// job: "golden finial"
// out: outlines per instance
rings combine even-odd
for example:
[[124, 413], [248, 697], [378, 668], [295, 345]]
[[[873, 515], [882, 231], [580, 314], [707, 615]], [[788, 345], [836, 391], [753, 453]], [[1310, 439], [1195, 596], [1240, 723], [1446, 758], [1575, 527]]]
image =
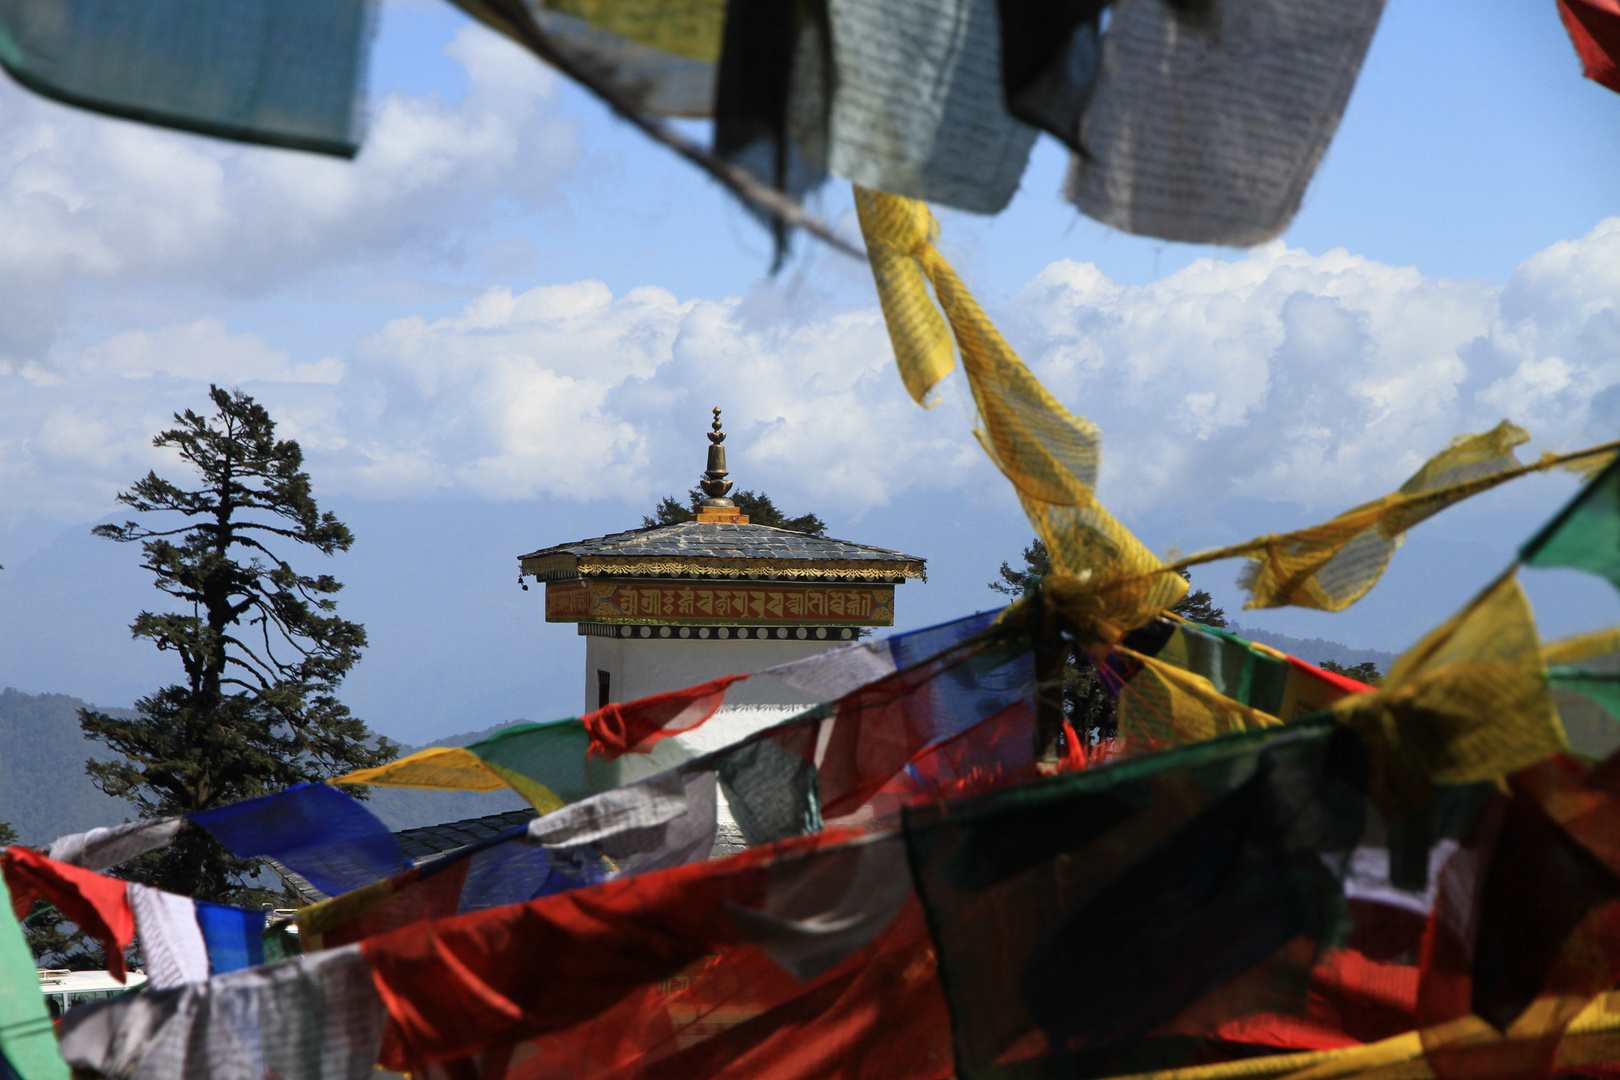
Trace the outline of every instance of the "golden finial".
[[725, 478], [728, 476], [724, 443], [726, 436], [722, 429], [720, 407], [714, 407], [711, 429], [707, 436], [711, 444], [708, 450], [707, 469], [699, 486], [708, 497], [700, 503], [693, 521], [747, 524], [748, 518], [740, 513], [732, 500], [725, 497], [734, 484]]

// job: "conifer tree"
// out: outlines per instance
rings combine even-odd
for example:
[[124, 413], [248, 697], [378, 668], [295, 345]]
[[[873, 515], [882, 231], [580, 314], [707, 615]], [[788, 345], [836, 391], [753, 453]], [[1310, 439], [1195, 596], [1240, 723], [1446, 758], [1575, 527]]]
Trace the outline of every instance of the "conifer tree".
[[[749, 523], [806, 533], [813, 536], [825, 536], [826, 523], [812, 512], [791, 518], [776, 507], [769, 495], [763, 492], [738, 491], [729, 495], [740, 511], [750, 519]], [[643, 518], [643, 528], [651, 528], [683, 523], [696, 513], [699, 505], [707, 496], [697, 487], [688, 491], [688, 502], [684, 506], [675, 496], [666, 496], [655, 508], [653, 515]]]
[[[81, 709], [83, 732], [119, 753], [119, 760], [87, 762], [87, 771], [102, 792], [132, 801], [144, 816], [185, 814], [385, 762], [398, 748], [374, 736], [336, 697], [339, 682], [358, 660], [366, 639], [363, 626], [335, 615], [336, 578], [296, 571], [287, 556], [305, 546], [327, 556], [350, 548], [353, 535], [332, 513], [318, 510], [298, 443], [275, 438], [275, 424], [266, 410], [242, 392], [210, 387], [213, 414], [175, 413], [176, 426], [154, 437], [154, 446], [174, 450], [199, 478], [180, 484], [150, 472], [117, 499], [150, 519], [95, 527], [94, 534], [123, 543], [139, 543], [158, 589], [172, 599], [169, 611], [142, 611], [131, 625], [132, 634], [178, 656], [185, 679], [139, 700], [132, 721]], [[199, 828], [186, 828], [169, 847], [128, 865], [128, 875], [172, 891], [209, 900], [257, 901], [253, 862], [234, 859]]]

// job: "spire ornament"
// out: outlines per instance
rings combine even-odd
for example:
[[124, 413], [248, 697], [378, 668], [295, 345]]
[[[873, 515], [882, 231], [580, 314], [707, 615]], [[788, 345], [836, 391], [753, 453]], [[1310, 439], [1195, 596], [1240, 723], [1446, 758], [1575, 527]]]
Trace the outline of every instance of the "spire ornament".
[[726, 435], [722, 429], [720, 407], [714, 407], [713, 412], [714, 419], [708, 437], [710, 444], [708, 449], [707, 468], [699, 487], [708, 497], [699, 503], [693, 521], [740, 524], [747, 524], [749, 519], [740, 512], [733, 500], [725, 497], [734, 484], [727, 477], [726, 457], [724, 443]]

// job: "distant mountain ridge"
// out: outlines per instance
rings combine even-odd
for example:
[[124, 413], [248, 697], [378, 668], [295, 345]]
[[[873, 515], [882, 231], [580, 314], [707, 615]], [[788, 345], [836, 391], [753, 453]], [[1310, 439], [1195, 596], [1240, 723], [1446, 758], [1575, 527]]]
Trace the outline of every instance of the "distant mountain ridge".
[[[111, 759], [112, 752], [83, 736], [77, 721], [77, 710], [92, 705], [62, 693], [32, 695], [7, 687], [0, 691], [0, 819], [16, 828], [21, 844], [40, 845], [66, 834], [119, 823], [136, 816], [133, 805], [97, 791], [83, 768], [87, 759]], [[441, 823], [521, 808], [526, 803], [510, 789], [488, 792], [446, 792], [374, 788], [367, 805], [393, 830]], [[465, 746], [524, 720], [514, 720], [477, 731], [450, 736], [428, 744], [438, 746]], [[102, 708], [103, 712], [123, 719], [136, 716], [132, 709]], [[401, 747], [402, 755], [420, 748]]]
[[1376, 664], [1380, 672], [1387, 674], [1391, 665], [1397, 657], [1394, 653], [1371, 649], [1357, 649], [1319, 638], [1304, 639], [1257, 629], [1245, 628], [1230, 622], [1227, 629], [1243, 638], [1273, 647], [1313, 664], [1329, 660], [1347, 667], [1370, 661]]

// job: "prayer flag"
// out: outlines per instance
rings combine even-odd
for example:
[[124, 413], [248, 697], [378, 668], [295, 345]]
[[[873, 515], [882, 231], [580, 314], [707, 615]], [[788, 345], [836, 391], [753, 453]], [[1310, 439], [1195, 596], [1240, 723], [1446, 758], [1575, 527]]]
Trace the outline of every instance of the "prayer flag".
[[594, 770], [587, 761], [591, 735], [579, 719], [571, 719], [545, 723], [516, 725], [464, 748], [438, 747], [425, 749], [389, 764], [348, 774], [329, 783], [488, 791], [510, 786], [543, 814], [611, 786], [616, 772], [599, 763]]
[[24, 86], [67, 104], [110, 115], [240, 141], [353, 157], [359, 147], [361, 124], [358, 88], [362, 86], [372, 26], [372, 6], [364, 0], [235, 0], [227, 5], [200, 0], [32, 0], [0, 5], [0, 64]]
[[46, 853], [54, 860], [96, 871], [107, 869], [151, 851], [167, 846], [185, 822], [185, 817], [177, 816], [131, 822], [111, 827], [98, 827], [87, 832], [60, 837], [49, 845]]
[[6, 849], [0, 860], [10, 895], [14, 915], [18, 920], [26, 917], [37, 900], [45, 899], [57, 908], [61, 914], [101, 945], [106, 955], [107, 970], [119, 982], [124, 982], [125, 966], [124, 951], [134, 939], [135, 920], [128, 896], [126, 882], [52, 860], [29, 848], [14, 846]]
[[1617, 460], [1590, 482], [1534, 537], [1521, 548], [1520, 558], [1527, 565], [1540, 568], [1567, 567], [1584, 570], [1605, 577], [1620, 588], [1620, 460]]
[[1157, 0], [1117, 0], [1102, 40], [1099, 71], [1075, 137], [1082, 150], [1073, 158], [1067, 196], [1087, 215], [1127, 232], [1183, 242], [1249, 246], [1281, 234], [1296, 213], [1307, 186], [1336, 129], [1383, 8], [1383, 0], [1209, 0], [1195, 5]]
[[58, 1051], [51, 1018], [40, 990], [38, 971], [18, 921], [11, 914], [13, 902], [4, 877], [0, 875], [0, 1071], [9, 1080], [68, 1080], [69, 1071]]
[[205, 980], [209, 977], [263, 964], [265, 958], [262, 936], [265, 924], [265, 912], [198, 901], [136, 883], [128, 883], [128, 894], [150, 987], [155, 990]]
[[1558, 0], [1559, 15], [1582, 63], [1584, 76], [1614, 91], [1620, 92], [1620, 3], [1615, 0]]
[[1072, 414], [1052, 396], [1005, 341], [934, 245], [938, 227], [922, 202], [856, 186], [856, 205], [883, 311], [903, 381], [919, 404], [953, 367], [952, 344], [959, 350], [984, 430], [976, 432], [983, 448], [1016, 488], [1027, 515], [1050, 553], [1054, 575], [1046, 590], [1051, 600], [1086, 638], [1114, 642], [1181, 599], [1188, 587], [1096, 502], [1093, 492], [1101, 454], [1096, 425]]
[[1281, 535], [1269, 535], [1241, 544], [1189, 556], [1176, 562], [1177, 568], [1240, 555], [1252, 561], [1241, 583], [1250, 591], [1249, 609], [1294, 605], [1330, 611], [1343, 610], [1365, 595], [1381, 578], [1407, 530], [1453, 504], [1529, 472], [1551, 465], [1548, 461], [1525, 467], [1517, 459], [1513, 448], [1529, 440], [1528, 433], [1505, 420], [1489, 432], [1458, 437], [1444, 450], [1430, 459], [1394, 493], [1348, 511], [1320, 525]]
[[358, 800], [328, 785], [306, 782], [277, 793], [191, 814], [190, 821], [206, 830], [238, 858], [268, 856], [296, 871], [323, 893], [334, 895], [401, 872], [410, 866], [396, 839], [384, 824]]

